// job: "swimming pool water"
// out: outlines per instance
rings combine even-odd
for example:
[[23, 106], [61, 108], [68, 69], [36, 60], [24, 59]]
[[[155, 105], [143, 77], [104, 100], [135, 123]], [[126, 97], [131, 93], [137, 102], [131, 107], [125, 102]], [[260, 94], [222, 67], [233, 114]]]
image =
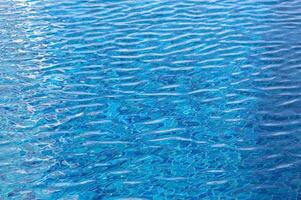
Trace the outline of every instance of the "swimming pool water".
[[301, 199], [301, 5], [300, 0], [181, 0], [110, 0], [43, 0], [0, 0], [0, 199], [58, 199], [62, 200], [117, 199], [258, 199], [262, 200]]

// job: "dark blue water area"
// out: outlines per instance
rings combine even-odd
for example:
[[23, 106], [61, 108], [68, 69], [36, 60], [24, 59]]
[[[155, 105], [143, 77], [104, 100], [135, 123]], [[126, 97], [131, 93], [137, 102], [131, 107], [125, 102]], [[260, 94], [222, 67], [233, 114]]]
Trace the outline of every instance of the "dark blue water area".
[[301, 199], [301, 20], [301, 2], [297, 0], [181, 0], [110, 0], [42, 0], [2, 0], [0, 4], [0, 199], [44, 199], [75, 200], [118, 199], [128, 200], [149, 199], [226, 199], [294, 200]]

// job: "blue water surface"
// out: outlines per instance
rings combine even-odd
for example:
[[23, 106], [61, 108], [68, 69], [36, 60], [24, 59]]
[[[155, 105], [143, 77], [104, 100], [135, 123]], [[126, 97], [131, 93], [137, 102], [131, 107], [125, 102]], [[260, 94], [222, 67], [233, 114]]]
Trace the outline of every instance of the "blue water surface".
[[153, 199], [158, 200], [203, 199], [298, 200], [301, 196], [301, 0], [83, 0], [0, 0], [0, 199], [31, 200], [78, 200], [115, 199], [132, 200]]

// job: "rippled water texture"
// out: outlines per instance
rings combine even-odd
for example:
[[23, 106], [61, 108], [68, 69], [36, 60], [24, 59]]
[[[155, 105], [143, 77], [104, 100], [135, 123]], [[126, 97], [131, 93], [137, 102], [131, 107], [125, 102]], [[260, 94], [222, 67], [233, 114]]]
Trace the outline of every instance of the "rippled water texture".
[[226, 199], [294, 200], [301, 199], [301, 13], [301, 0], [119, 0], [0, 0], [0, 199], [32, 200], [37, 199], [83, 200], [98, 199]]

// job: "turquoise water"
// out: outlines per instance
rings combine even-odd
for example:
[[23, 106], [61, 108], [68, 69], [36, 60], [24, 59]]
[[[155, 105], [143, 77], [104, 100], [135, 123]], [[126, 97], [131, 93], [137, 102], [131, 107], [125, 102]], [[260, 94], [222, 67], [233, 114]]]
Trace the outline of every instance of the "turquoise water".
[[0, 199], [58, 199], [62, 200], [119, 199], [255, 199], [266, 200], [301, 199], [301, 36], [301, 4], [299, 0], [205, 0], [139, 0], [109, 0], [43, 0], [0, 0]]

